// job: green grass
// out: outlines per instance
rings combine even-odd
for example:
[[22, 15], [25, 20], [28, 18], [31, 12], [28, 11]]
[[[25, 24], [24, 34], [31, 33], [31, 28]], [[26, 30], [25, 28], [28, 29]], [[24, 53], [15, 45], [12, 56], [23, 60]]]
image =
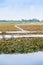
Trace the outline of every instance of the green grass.
[[43, 24], [43, 22], [0, 22], [0, 24]]
[[0, 22], [0, 24], [25, 24], [30, 22]]
[[15, 39], [6, 39], [2, 40], [4, 39], [0, 40], [0, 54], [5, 53], [6, 54], [19, 53], [29, 53], [34, 52], [43, 51], [43, 38], [19, 38]]

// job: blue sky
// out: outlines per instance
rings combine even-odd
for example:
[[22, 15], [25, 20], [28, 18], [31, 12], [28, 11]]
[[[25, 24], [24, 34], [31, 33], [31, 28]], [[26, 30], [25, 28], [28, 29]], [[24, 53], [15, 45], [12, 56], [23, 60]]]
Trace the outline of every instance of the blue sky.
[[30, 19], [34, 18], [41, 19], [39, 20], [43, 19], [43, 0], [0, 0], [0, 19], [7, 19], [5, 20], [17, 19], [17, 20], [20, 19], [24, 19], [22, 18], [27, 19], [28, 19], [32, 18]]

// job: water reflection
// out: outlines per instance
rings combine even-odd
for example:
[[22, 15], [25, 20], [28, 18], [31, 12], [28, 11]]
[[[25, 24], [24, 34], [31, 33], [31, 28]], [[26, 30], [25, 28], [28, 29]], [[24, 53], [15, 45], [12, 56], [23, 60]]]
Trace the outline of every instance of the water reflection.
[[24, 54], [14, 54], [10, 55], [8, 54], [9, 55], [5, 54], [0, 55], [0, 65], [43, 65], [43, 52], [36, 52], [38, 53], [34, 53]]

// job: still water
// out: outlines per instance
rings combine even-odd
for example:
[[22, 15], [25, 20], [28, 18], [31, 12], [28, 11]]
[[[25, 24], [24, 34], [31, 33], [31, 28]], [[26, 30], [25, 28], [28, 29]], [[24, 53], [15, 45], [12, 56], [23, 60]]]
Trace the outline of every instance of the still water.
[[9, 55], [5, 54], [1, 54], [0, 57], [0, 65], [43, 65], [43, 52], [38, 52], [34, 53], [24, 54], [7, 54]]

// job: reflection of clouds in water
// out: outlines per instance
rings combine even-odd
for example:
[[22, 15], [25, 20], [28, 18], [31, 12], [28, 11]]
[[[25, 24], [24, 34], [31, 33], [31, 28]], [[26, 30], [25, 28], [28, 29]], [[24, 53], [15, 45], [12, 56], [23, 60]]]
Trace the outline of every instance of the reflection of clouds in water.
[[37, 62], [32, 65], [43, 65], [43, 61], [41, 62]]
[[21, 54], [15, 55], [17, 54], [9, 55], [3, 55], [5, 54], [1, 55], [0, 56], [0, 65], [43, 65], [43, 52], [39, 52], [37, 53], [33, 53], [25, 54]]

